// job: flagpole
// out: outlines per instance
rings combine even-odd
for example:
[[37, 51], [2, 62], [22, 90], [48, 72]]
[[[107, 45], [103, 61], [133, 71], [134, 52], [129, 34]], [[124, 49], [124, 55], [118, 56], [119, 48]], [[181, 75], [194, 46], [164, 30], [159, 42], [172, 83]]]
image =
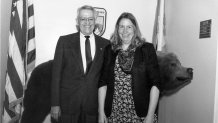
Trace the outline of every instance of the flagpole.
[[27, 87], [26, 88], [27, 84], [27, 76], [28, 78], [27, 73], [27, 60], [28, 56], [27, 58], [28, 54], [28, 34], [29, 20], [28, 22], [29, 14], [28, 9], [29, 5], [28, 7], [29, 2], [30, 1], [26, 0], [26, 24], [27, 22], [26, 31], [26, 50], [25, 55], [26, 53], [25, 58], [25, 76], [26, 74], [25, 79], [24, 91], [25, 91]]
[[26, 45], [25, 49], [24, 64], [24, 74], [25, 72], [24, 77], [23, 81], [24, 79], [23, 92], [23, 97], [22, 95], [20, 106], [21, 104], [20, 117], [18, 121], [20, 123], [21, 123], [22, 114], [24, 109], [23, 108], [23, 101], [26, 88], [27, 73], [26, 75], [27, 71], [27, 59], [28, 45], [28, 24], [29, 26], [28, 17], [28, 0], [23, 0], [24, 3], [25, 1], [25, 11], [26, 15], [25, 16], [26, 23], [25, 34], [26, 32], [25, 37], [25, 47]]

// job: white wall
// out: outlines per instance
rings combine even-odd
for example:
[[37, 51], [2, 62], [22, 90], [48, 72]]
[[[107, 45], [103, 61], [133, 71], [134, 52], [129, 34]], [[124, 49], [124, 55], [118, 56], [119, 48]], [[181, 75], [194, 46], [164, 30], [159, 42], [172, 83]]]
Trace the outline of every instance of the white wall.
[[[2, 34], [1, 33], [1, 28], [2, 30], [1, 25], [2, 25], [1, 22], [2, 22], [0, 18], [0, 38]], [[1, 63], [1, 56], [0, 59], [0, 70], [2, 65], [1, 66], [2, 61]], [[1, 113], [1, 104], [2, 104], [0, 100], [0, 111]], [[0, 48], [1, 46], [2, 42], [1, 44], [2, 39], [0, 39]], [[0, 71], [0, 79], [2, 75], [1, 76], [2, 71]], [[2, 10], [0, 9], [0, 16], [2, 13], [1, 14]], [[0, 0], [0, 7], [2, 5]], [[2, 91], [1, 85], [0, 83], [0, 88]], [[0, 57], [1, 55], [1, 49], [0, 51]], [[0, 94], [0, 98], [1, 100], [1, 92]], [[1, 82], [1, 81], [0, 80], [0, 82]], [[1, 119], [0, 118], [0, 120], [1, 120]]]
[[[217, 53], [216, 66], [216, 74], [215, 89], [215, 96], [214, 111], [214, 122], [212, 123], [218, 123], [218, 71], [217, 73], [218, 69], [218, 48], [217, 49]], [[217, 41], [218, 41], [218, 36], [217, 37]], [[217, 44], [217, 48], [218, 47], [218, 43]], [[217, 34], [218, 35], [218, 31]]]
[[[218, 1], [214, 0], [166, 0], [167, 38], [168, 50], [176, 53], [179, 57], [183, 65], [191, 67], [194, 69], [194, 77], [192, 82], [177, 93], [169, 97], [164, 97], [160, 102], [160, 123], [215, 123], [214, 118], [215, 85], [216, 81], [217, 45], [218, 38], [217, 34], [218, 30]], [[209, 20], [207, 19], [212, 19], [212, 34], [211, 38], [199, 39], [199, 33], [200, 21]]]
[[[2, 99], [3, 101], [4, 88], [5, 80], [5, 76], [7, 61], [7, 50], [8, 46], [9, 30], [10, 16], [11, 2], [13, 1], [9, 0], [1, 0], [0, 3], [1, 8], [0, 9], [1, 16], [0, 21], [1, 22], [0, 27], [1, 27], [0, 36], [0, 67], [1, 72], [0, 73], [0, 114], [2, 110], [2, 103], [3, 105]], [[1, 123], [1, 115], [0, 117], [0, 123]]]
[[[114, 29], [116, 21], [119, 15], [123, 12], [130, 12], [134, 14], [137, 19], [142, 33], [144, 37], [150, 42], [152, 38], [153, 28], [155, 14], [156, 4], [156, 0], [95, 0], [34, 0], [35, 14], [36, 48], [36, 65], [37, 65], [48, 60], [53, 59], [54, 52], [57, 41], [60, 35], [63, 35], [71, 33], [76, 32], [76, 27], [75, 29], [76, 21], [75, 22], [77, 8], [85, 4], [91, 5], [95, 7], [100, 7], [106, 9], [107, 13], [107, 18], [105, 34], [102, 36], [109, 39], [110, 36]], [[11, 5], [12, 0], [1, 0], [1, 20], [0, 18], [1, 24], [1, 40], [0, 42], [1, 46], [0, 53], [1, 57], [0, 66], [1, 71], [0, 78], [1, 79], [0, 86], [0, 111], [2, 111], [2, 107], [5, 81], [5, 74], [7, 62], [7, 58], [9, 30]], [[0, 117], [0, 123], [1, 121], [1, 115]]]
[[[127, 0], [111, 0], [60, 0], [44, 0], [42, 1], [38, 0], [34, 1], [35, 9], [35, 18], [36, 40], [36, 65], [37, 65], [48, 60], [53, 59], [56, 44], [58, 39], [60, 35], [65, 35], [71, 33], [73, 33], [77, 31], [75, 26], [76, 24], [77, 8], [85, 4], [106, 9], [107, 12], [106, 29], [103, 37], [109, 39], [114, 29], [116, 21], [122, 12], [129, 12], [133, 13], [137, 20], [143, 36], [145, 38], [151, 43], [153, 32], [153, 28], [156, 8], [156, 4], [157, 4], [156, 0]], [[48, 117], [45, 122], [47, 123], [50, 121]]]
[[[167, 42], [169, 50], [175, 52], [179, 57], [183, 65], [194, 68], [194, 78], [191, 84], [188, 85], [173, 96], [163, 98], [160, 103], [160, 123], [218, 123], [212, 120], [215, 119], [214, 108], [218, 111], [218, 108], [214, 106], [215, 91], [216, 71], [218, 31], [218, 1], [214, 0], [166, 0], [167, 8], [166, 6], [167, 30]], [[60, 35], [71, 33], [76, 31], [75, 25], [76, 9], [85, 3], [97, 7], [101, 7], [107, 10], [107, 25], [105, 33], [102, 37], [109, 38], [114, 29], [116, 18], [124, 11], [132, 12], [136, 17], [139, 23], [143, 36], [149, 40], [150, 42], [152, 38], [154, 17], [156, 4], [156, 0], [128, 0], [128, 2], [125, 0], [51, 0], [35, 0], [35, 13], [37, 56], [36, 62], [39, 64], [53, 58], [56, 43]], [[1, 100], [4, 88], [6, 67], [8, 38], [11, 2], [13, 0], [1, 0], [1, 20], [1, 47], [0, 51], [1, 57], [0, 66], [1, 72], [0, 77], [1, 81], [0, 85], [1, 91], [0, 103], [2, 106], [2, 100]], [[212, 38], [198, 39], [199, 35], [199, 22], [208, 19], [212, 19]]]
[[107, 12], [106, 30], [103, 36], [104, 37], [109, 39], [111, 34], [114, 30], [115, 24], [118, 17], [122, 12], [130, 12], [134, 14], [138, 21], [141, 30], [144, 37], [150, 42], [151, 42], [153, 30], [154, 21], [156, 6], [156, 0], [128, 0], [128, 2], [125, 0], [67, 0], [35, 0], [35, 14], [36, 36], [36, 51], [37, 49], [36, 64], [41, 63], [53, 58], [55, 47], [58, 39], [60, 35], [63, 35], [71, 33], [76, 32], [76, 22], [75, 20], [77, 15], [76, 14], [77, 8], [85, 4], [91, 5], [95, 7], [105, 8]]

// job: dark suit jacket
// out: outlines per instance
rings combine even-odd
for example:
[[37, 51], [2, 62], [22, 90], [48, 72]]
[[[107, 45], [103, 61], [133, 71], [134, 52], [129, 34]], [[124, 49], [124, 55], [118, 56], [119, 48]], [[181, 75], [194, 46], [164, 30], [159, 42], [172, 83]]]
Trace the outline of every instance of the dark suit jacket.
[[[144, 43], [144, 44], [136, 48], [135, 54], [134, 55], [134, 59], [133, 66], [131, 71], [132, 77], [132, 88], [134, 104], [136, 109], [136, 112], [139, 117], [145, 117], [147, 114], [148, 108], [149, 106], [150, 90], [152, 86], [157, 86], [158, 89], [159, 87], [160, 78], [159, 71], [159, 67], [158, 65], [156, 53], [154, 48], [152, 44], [150, 43]], [[103, 70], [105, 72], [103, 72], [100, 80], [99, 87], [106, 85], [107, 85], [107, 90], [105, 102], [105, 110], [106, 116], [110, 116], [112, 108], [113, 97], [114, 89], [114, 69], [116, 57], [118, 53], [111, 50], [111, 45], [108, 45], [105, 50]]]
[[58, 41], [56, 48], [53, 64], [52, 71], [51, 97], [51, 106], [60, 106], [62, 113], [74, 114], [78, 113], [82, 111], [89, 115], [97, 115], [98, 111], [98, 85], [100, 74], [101, 69], [103, 61], [103, 55], [105, 47], [109, 44], [109, 40], [107, 40], [99, 36], [95, 35], [96, 49], [95, 56], [89, 71], [86, 75], [84, 72], [80, 48], [80, 32], [64, 36], [61, 36]]

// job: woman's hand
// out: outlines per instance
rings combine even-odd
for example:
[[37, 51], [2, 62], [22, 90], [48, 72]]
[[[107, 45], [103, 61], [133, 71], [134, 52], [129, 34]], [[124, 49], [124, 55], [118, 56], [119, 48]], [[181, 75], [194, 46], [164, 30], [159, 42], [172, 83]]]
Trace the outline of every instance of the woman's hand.
[[99, 113], [98, 122], [99, 123], [109, 123], [107, 122], [107, 118], [105, 114], [106, 113]]
[[153, 123], [154, 119], [153, 115], [147, 115], [143, 122], [144, 123]]

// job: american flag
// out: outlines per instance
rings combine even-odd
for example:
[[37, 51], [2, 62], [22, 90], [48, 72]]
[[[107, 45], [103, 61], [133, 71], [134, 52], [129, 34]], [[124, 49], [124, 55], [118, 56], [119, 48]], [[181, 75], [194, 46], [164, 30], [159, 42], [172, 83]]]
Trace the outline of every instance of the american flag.
[[34, 16], [33, 1], [31, 0], [12, 0], [11, 15], [10, 25], [9, 40], [8, 56], [7, 63], [6, 79], [5, 88], [5, 96], [3, 110], [2, 119], [2, 123], [18, 123], [21, 117], [22, 111], [22, 101], [24, 96], [24, 92], [30, 75], [35, 66], [35, 58], [36, 54], [35, 43], [35, 37]]
[[166, 25], [165, 10], [165, 0], [157, 0], [157, 3], [156, 14], [154, 26], [153, 37], [152, 42], [154, 45], [157, 51], [166, 51]]

